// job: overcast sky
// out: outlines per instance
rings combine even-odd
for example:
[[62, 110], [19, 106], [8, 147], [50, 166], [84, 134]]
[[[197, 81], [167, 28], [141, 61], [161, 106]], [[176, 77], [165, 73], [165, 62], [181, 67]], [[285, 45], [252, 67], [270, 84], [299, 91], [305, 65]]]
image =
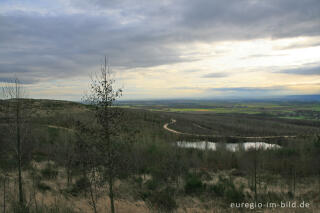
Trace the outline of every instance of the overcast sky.
[[320, 94], [320, 0], [161, 0], [20, 0], [0, 0], [0, 82], [4, 82], [16, 75], [25, 83], [30, 97], [75, 100], [79, 100], [88, 87], [90, 73], [99, 71], [104, 54], [108, 56], [119, 87], [124, 89], [124, 99], [199, 98], [232, 97], [265, 97], [296, 94]]

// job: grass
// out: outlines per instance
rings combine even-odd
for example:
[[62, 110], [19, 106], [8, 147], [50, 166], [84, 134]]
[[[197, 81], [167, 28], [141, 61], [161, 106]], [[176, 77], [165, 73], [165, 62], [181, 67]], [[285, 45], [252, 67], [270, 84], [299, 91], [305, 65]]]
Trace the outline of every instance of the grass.
[[253, 114], [257, 114], [261, 112], [254, 110], [250, 110], [243, 108], [169, 108], [168, 111], [173, 112], [205, 112], [222, 113], [236, 113]]
[[[202, 175], [189, 177], [180, 186], [181, 192], [175, 195], [179, 199], [173, 200], [170, 199], [173, 195], [170, 190], [162, 187], [158, 191], [152, 188], [145, 201], [135, 197], [136, 191], [129, 180], [117, 180], [116, 187], [117, 191], [122, 193], [117, 195], [115, 202], [117, 212], [124, 212], [139, 213], [150, 212], [149, 200], [152, 207], [161, 205], [167, 208], [176, 208], [177, 212], [230, 212], [229, 209], [230, 202], [253, 202], [253, 192], [250, 188], [249, 182], [251, 175], [237, 176], [233, 175], [231, 170], [226, 171], [210, 172], [206, 174], [206, 178]], [[65, 193], [58, 193], [67, 189], [67, 186], [64, 168], [59, 168], [60, 173], [56, 179], [52, 179], [40, 182], [40, 186], [33, 187], [31, 177], [26, 172], [22, 173], [25, 178], [26, 200], [29, 206], [31, 212], [46, 212], [51, 213], [60, 212], [77, 213], [92, 212], [92, 208], [85, 193], [81, 193], [76, 196]], [[290, 198], [286, 180], [280, 179], [278, 175], [259, 173], [258, 196], [260, 202], [274, 202], [300, 200], [313, 203], [309, 211], [317, 212], [319, 205], [317, 201], [318, 194], [317, 193], [318, 186], [317, 177], [309, 177], [297, 180], [297, 185], [295, 195], [295, 199]], [[97, 202], [98, 212], [107, 212], [109, 208], [107, 193], [102, 186]], [[14, 182], [15, 173], [10, 173], [10, 177], [7, 181], [7, 198], [13, 198], [18, 186]], [[291, 212], [289, 208], [277, 208], [275, 212]], [[7, 212], [11, 212], [11, 203], [7, 202]], [[147, 187], [150, 181], [146, 181], [142, 183], [143, 187]], [[278, 180], [277, 184], [270, 184], [274, 179]], [[270, 209], [263, 209], [259, 212], [269, 212]], [[39, 167], [45, 167], [45, 163], [38, 164]], [[3, 200], [3, 194], [0, 192], [0, 199]], [[189, 194], [186, 197], [185, 193]], [[35, 166], [36, 171], [39, 172]]]
[[266, 114], [274, 117], [283, 118], [295, 119], [308, 120], [320, 120], [320, 103], [312, 103], [290, 102], [243, 102], [225, 102], [203, 101], [188, 101], [176, 103], [163, 101], [163, 103], [155, 103], [154, 105], [147, 102], [145, 103], [126, 103], [122, 105], [120, 103], [120, 107], [124, 108], [133, 109], [143, 109], [151, 111], [160, 112], [168, 112], [191, 113], [205, 113], [228, 114], [246, 114], [250, 115], [259, 114]]
[[301, 120], [299, 119], [303, 120], [308, 119], [304, 116], [284, 116], [279, 118], [292, 119], [296, 119]]

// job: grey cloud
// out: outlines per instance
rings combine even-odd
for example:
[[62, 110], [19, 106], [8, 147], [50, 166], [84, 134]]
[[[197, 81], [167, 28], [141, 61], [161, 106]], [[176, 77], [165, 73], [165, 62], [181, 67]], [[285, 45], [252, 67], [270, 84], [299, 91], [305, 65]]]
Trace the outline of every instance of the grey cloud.
[[195, 69], [190, 69], [188, 70], [183, 70], [184, 73], [194, 73], [200, 71]]
[[271, 57], [280, 56], [284, 56], [287, 54], [252, 54], [254, 55], [249, 55], [245, 57], [240, 58], [242, 59], [255, 58], [264, 58]]
[[220, 72], [218, 73], [210, 73], [202, 76], [202, 78], [223, 78], [229, 76], [229, 74], [228, 73], [224, 73]]
[[[22, 77], [20, 78], [19, 76], [19, 80], [21, 84], [32, 84], [36, 82], [37, 81], [33, 81], [35, 80], [31, 78], [30, 80], [30, 78]], [[11, 77], [0, 77], [0, 83], [11, 83], [14, 78], [14, 76], [9, 76]]]
[[254, 97], [261, 97], [278, 95], [285, 94], [291, 91], [290, 90], [290, 89], [284, 86], [275, 86], [273, 87], [241, 87], [221, 88], [211, 88], [207, 89], [207, 93], [209, 94], [213, 92], [220, 92], [224, 95], [221, 96], [228, 96], [245, 97], [249, 97], [247, 98]]
[[212, 96], [213, 97], [248, 97], [246, 98], [255, 97], [261, 97], [277, 95], [285, 94], [290, 93], [291, 89], [286, 86], [261, 87], [235, 87], [209, 88], [191, 87], [185, 86], [187, 87], [175, 87], [171, 89], [180, 90], [202, 90], [203, 92], [208, 98]]
[[168, 47], [151, 29], [125, 28], [120, 27], [116, 23], [96, 17], [90, 17], [69, 16], [65, 17], [44, 17], [40, 18], [30, 17], [1, 17], [1, 21], [5, 22], [7, 25], [0, 25], [0, 40], [2, 44], [0, 48], [0, 55], [3, 61], [9, 62], [11, 65], [5, 69], [1, 69], [0, 73], [14, 72], [15, 73], [19, 72], [31, 74], [41, 70], [41, 74], [50, 77], [57, 77], [81, 75], [88, 69], [99, 64], [99, 60], [105, 54], [110, 56], [112, 66], [128, 68], [153, 66], [163, 64], [175, 63], [181, 61], [179, 54], [174, 48]]
[[183, 86], [185, 87], [174, 87], [170, 89], [179, 90], [204, 90], [207, 88], [195, 87]]
[[[183, 0], [150, 1], [146, 0], [113, 0], [109, 1], [101, 0], [84, 0], [78, 1], [70, 0], [70, 9], [77, 9], [82, 12], [73, 15], [67, 14], [56, 16], [31, 15], [19, 14], [0, 16], [0, 77], [7, 76], [8, 72], [23, 73], [36, 81], [46, 78], [58, 78], [73, 77], [87, 74], [87, 70], [99, 64], [99, 60], [106, 54], [110, 56], [111, 65], [122, 70], [140, 67], [150, 67], [159, 65], [183, 62], [193, 60], [183, 57], [175, 45], [190, 42], [204, 41], [235, 40], [266, 37], [283, 37], [320, 35], [320, 1], [316, 0], [297, 1], [289, 0], [232, 0], [228, 1], [210, 0], [187, 1]], [[223, 74], [212, 74], [211, 77], [223, 77]]]
[[86, 8], [91, 7], [100, 10], [112, 10], [116, 11], [123, 16], [134, 17], [142, 17], [141, 24], [149, 28], [155, 26], [160, 32], [165, 30], [166, 34], [161, 36], [173, 41], [212, 40], [241, 39], [247, 39], [261, 37], [289, 37], [307, 35], [319, 35], [320, 31], [320, 2], [317, 0], [308, 0], [304, 1], [292, 0], [230, 0], [226, 1], [214, 0], [199, 0], [195, 1], [179, 0], [154, 1], [142, 0], [126, 0], [122, 1], [114, 0], [111, 1], [99, 0], [90, 1], [86, 0], [79, 1], [70, 1], [79, 8]]
[[287, 45], [282, 47], [278, 47], [274, 49], [284, 50], [289, 49], [305, 48], [311, 47], [320, 46], [320, 41], [314, 41], [310, 42], [298, 42], [294, 44]]
[[293, 69], [291, 69], [280, 71], [280, 73], [290, 74], [299, 75], [315, 75], [320, 76], [320, 65], [313, 67], [305, 67]]
[[219, 91], [236, 92], [264, 92], [277, 91], [282, 90], [285, 88], [283, 87], [251, 87], [232, 87], [228, 88], [211, 88], [210, 90], [215, 91]]
[[[181, 21], [184, 27], [190, 29], [194, 32], [205, 29], [213, 38], [217, 37], [223, 39], [244, 39], [258, 37], [289, 37], [301, 35], [319, 35], [320, 29], [320, 17], [319, 13], [320, 9], [320, 2], [316, 0], [299, 1], [285, 0], [280, 1], [276, 0], [264, 0], [260, 1], [250, 0], [231, 0], [227, 2], [223, 1], [200, 0], [198, 1], [193, 1], [189, 4], [185, 4], [184, 17]], [[215, 31], [218, 34], [210, 34]]]

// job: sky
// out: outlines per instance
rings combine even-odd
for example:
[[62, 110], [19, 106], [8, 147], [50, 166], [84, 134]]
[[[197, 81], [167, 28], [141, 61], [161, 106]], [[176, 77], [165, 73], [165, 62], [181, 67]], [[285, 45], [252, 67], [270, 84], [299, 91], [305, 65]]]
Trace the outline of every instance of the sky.
[[191, 99], [271, 97], [289, 95], [320, 94], [320, 0], [312, 0], [161, 0], [16, 0], [0, 0], [0, 83], [5, 82], [16, 76], [24, 83], [30, 97], [37, 98], [72, 100], [77, 101], [88, 91], [91, 73], [99, 72], [105, 54], [108, 58], [117, 86], [124, 90], [122, 100], [147, 99]]

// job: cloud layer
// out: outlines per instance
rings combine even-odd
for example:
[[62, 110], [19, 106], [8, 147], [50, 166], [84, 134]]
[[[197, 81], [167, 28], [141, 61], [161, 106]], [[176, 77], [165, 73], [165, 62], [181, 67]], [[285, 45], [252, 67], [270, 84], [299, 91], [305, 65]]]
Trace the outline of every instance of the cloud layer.
[[[223, 66], [212, 65], [207, 61], [227, 61], [221, 57], [234, 54], [233, 43], [264, 39], [273, 41], [305, 37], [308, 41], [289, 43], [273, 49], [281, 51], [289, 51], [296, 48], [310, 48], [319, 46], [320, 26], [320, 2], [316, 0], [299, 1], [295, 0], [232, 0], [228, 1], [212, 0], [201, 0], [197, 1], [177, 0], [154, 1], [144, 0], [113, 0], [109, 1], [101, 0], [78, 0], [58, 1], [54, 4], [50, 1], [11, 1], [5, 0], [0, 5], [0, 81], [10, 78], [14, 72], [27, 83], [34, 84], [42, 82], [52, 82], [63, 79], [82, 79], [91, 72], [99, 70], [99, 64], [104, 55], [109, 55], [113, 69], [124, 79], [136, 79], [126, 82], [129, 90], [139, 96], [136, 84], [140, 82], [148, 87], [147, 78], [141, 79], [141, 76], [160, 75], [164, 73], [175, 76], [183, 75], [183, 70], [197, 70], [191, 74], [197, 85], [205, 87], [203, 79], [221, 79], [230, 78], [227, 83], [233, 82], [232, 77], [239, 74], [230, 64], [234, 61], [224, 62]], [[289, 70], [281, 65], [276, 70], [283, 69], [282, 74], [317, 73], [313, 68], [302, 68], [298, 70]], [[259, 71], [259, 65], [258, 61], [254, 67], [250, 66], [243, 73], [254, 70]], [[276, 52], [259, 52], [254, 55], [263, 55], [276, 55]], [[306, 58], [301, 63], [315, 62], [313, 58]], [[239, 56], [250, 56], [249, 52], [244, 54], [239, 50]], [[196, 86], [191, 84], [186, 79], [185, 86]], [[288, 52], [280, 52], [286, 55], [295, 54]], [[295, 65], [293, 61], [286, 64]], [[211, 74], [209, 70], [217, 70]], [[237, 55], [231, 59], [237, 60]], [[171, 85], [172, 89], [178, 85]], [[228, 45], [219, 45], [227, 42]]]

